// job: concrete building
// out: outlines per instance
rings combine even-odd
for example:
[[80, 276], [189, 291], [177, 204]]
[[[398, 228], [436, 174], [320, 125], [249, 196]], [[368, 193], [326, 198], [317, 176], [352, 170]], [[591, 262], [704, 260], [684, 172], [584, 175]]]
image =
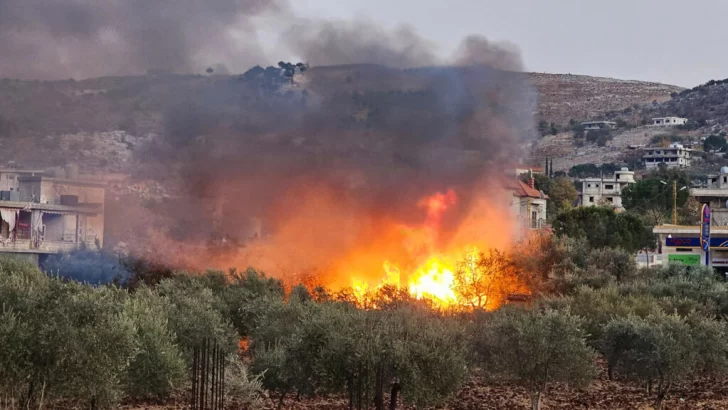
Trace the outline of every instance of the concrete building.
[[[705, 251], [701, 248], [700, 239], [700, 226], [663, 225], [654, 227], [653, 232], [659, 237], [659, 252], [663, 264], [676, 263], [691, 265], [706, 265]], [[708, 265], [722, 273], [728, 272], [728, 226], [712, 226], [708, 261]]]
[[722, 167], [718, 174], [708, 174], [707, 187], [701, 188], [691, 188], [689, 192], [691, 196], [695, 197], [698, 202], [703, 203], [709, 203], [711, 210], [711, 217], [713, 226], [728, 226], [728, 167]]
[[92, 246], [103, 246], [104, 220], [104, 182], [80, 179], [77, 173], [71, 173], [70, 178], [60, 178], [44, 176], [39, 172], [32, 173], [17, 171], [18, 175], [14, 184], [9, 184], [8, 189], [0, 191], [0, 253], [13, 254], [25, 257], [36, 263], [40, 261], [47, 255], [64, 251], [70, 251], [83, 245]]
[[547, 203], [548, 197], [542, 192], [534, 188], [532, 178], [528, 184], [514, 178], [510, 178], [505, 180], [504, 186], [511, 194], [510, 206], [511, 210], [519, 222], [519, 227], [521, 231], [525, 231], [537, 229], [541, 229], [547, 226]]
[[644, 148], [643, 161], [646, 169], [650, 170], [658, 168], [660, 164], [664, 164], [669, 168], [681, 168], [690, 166], [690, 154], [691, 150], [678, 143], [673, 143], [668, 147], [650, 147]]
[[584, 128], [585, 132], [586, 131], [605, 129], [617, 129], [617, 123], [610, 121], [592, 121], [590, 122], [582, 122], [581, 124]]
[[687, 118], [677, 117], [662, 117], [658, 118], [652, 118], [653, 126], [674, 126], [686, 124], [688, 120]]
[[622, 190], [630, 184], [634, 183], [634, 172], [625, 167], [617, 171], [609, 178], [587, 178], [579, 180], [581, 184], [581, 190], [579, 193], [579, 206], [588, 206], [605, 205], [610, 206], [616, 209], [622, 209], [622, 203], [621, 196]]

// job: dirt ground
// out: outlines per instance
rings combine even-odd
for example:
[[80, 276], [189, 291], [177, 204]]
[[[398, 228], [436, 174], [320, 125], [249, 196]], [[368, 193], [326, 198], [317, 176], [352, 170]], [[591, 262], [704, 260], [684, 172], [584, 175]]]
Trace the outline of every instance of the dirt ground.
[[[558, 409], [624, 409], [645, 410], [652, 409], [653, 397], [647, 395], [646, 389], [623, 381], [609, 381], [603, 369], [597, 379], [584, 389], [575, 389], [559, 386], [552, 387], [543, 398], [543, 410]], [[509, 385], [497, 383], [488, 383], [477, 377], [467, 382], [456, 395], [443, 405], [433, 408], [439, 410], [499, 410], [503, 409], [524, 410], [530, 409], [530, 401], [524, 389]], [[728, 378], [716, 380], [705, 379], [679, 385], [673, 389], [664, 403], [663, 408], [673, 410], [717, 410], [728, 409]], [[295, 410], [331, 410], [348, 409], [347, 400], [339, 397], [307, 398], [296, 402], [292, 397], [286, 401], [284, 408]], [[121, 408], [127, 410], [174, 410], [188, 408], [180, 401], [164, 405], [156, 404], [127, 404]], [[244, 409], [244, 407], [229, 402], [226, 409]], [[275, 409], [275, 405], [271, 402], [266, 410]], [[403, 410], [413, 409], [400, 406]]]

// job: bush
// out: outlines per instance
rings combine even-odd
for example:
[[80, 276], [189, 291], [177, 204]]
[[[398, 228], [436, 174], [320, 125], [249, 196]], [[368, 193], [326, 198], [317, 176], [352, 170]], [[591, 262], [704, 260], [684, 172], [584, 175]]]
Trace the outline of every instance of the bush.
[[608, 248], [594, 249], [589, 253], [588, 262], [589, 266], [594, 267], [613, 277], [619, 282], [634, 277], [637, 272], [637, 265], [633, 255], [620, 249]]
[[138, 348], [138, 352], [130, 362], [127, 374], [126, 389], [128, 396], [142, 398], [149, 397], [164, 398], [169, 396], [172, 391], [181, 386], [186, 377], [185, 363], [179, 350], [174, 343], [174, 336], [170, 331], [164, 301], [149, 289], [140, 289], [126, 302], [125, 311], [134, 324], [136, 331], [135, 337]]
[[485, 369], [526, 388], [530, 395], [533, 410], [540, 409], [542, 396], [551, 383], [564, 383], [578, 385], [584, 385], [596, 375], [596, 369], [594, 364], [595, 356], [593, 350], [586, 345], [580, 319], [567, 313], [551, 310], [543, 312], [515, 309], [501, 309], [493, 314], [483, 325], [477, 328], [474, 336], [475, 348]]

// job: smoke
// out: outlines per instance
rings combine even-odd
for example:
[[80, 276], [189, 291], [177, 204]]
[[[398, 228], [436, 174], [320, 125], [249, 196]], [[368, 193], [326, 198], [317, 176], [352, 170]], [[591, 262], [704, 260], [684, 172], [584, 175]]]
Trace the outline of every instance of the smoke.
[[386, 30], [367, 20], [358, 20], [351, 22], [338, 20], [334, 21], [305, 20], [301, 19], [284, 34], [283, 39], [288, 48], [308, 62], [315, 65], [370, 64], [380, 64], [398, 68], [404, 68], [433, 65], [439, 62], [434, 50], [434, 44], [424, 39], [411, 27], [404, 25], [392, 30]]
[[214, 0], [210, 1], [188, 0], [111, 0], [107, 1], [85, 0], [0, 0], [0, 77], [53, 79], [138, 74], [153, 70], [176, 72], [199, 72], [211, 64], [220, 63], [230, 67], [250, 66], [265, 59], [263, 51], [257, 39], [255, 17], [280, 13], [287, 8], [281, 0]]
[[464, 66], [473, 65], [483, 65], [502, 70], [515, 71], [522, 71], [523, 65], [518, 47], [510, 43], [501, 42], [495, 43], [480, 35], [470, 35], [463, 40], [454, 57], [454, 61], [456, 65]]
[[[510, 236], [508, 215], [492, 197], [502, 165], [522, 156], [521, 146], [534, 137], [535, 92], [520, 71], [523, 67], [517, 48], [476, 36], [467, 37], [449, 60], [440, 58], [434, 46], [410, 27], [382, 28], [369, 21], [327, 21], [297, 18], [284, 1], [253, 0], [117, 0], [105, 2], [86, 0], [0, 0], [0, 76], [58, 78], [144, 73], [149, 69], [183, 72], [238, 70], [268, 59], [257, 35], [271, 20], [284, 27], [279, 46], [312, 66], [291, 79], [278, 67], [256, 67], [239, 76], [213, 76], [187, 93], [174, 94], [174, 103], [164, 105], [163, 136], [139, 153], [140, 169], [154, 169], [156, 179], [180, 189], [181, 194], [140, 210], [125, 200], [107, 207], [108, 226], [119, 226], [133, 233], [128, 246], [171, 260], [193, 260], [199, 267], [260, 266], [285, 274], [292, 269], [373, 270], [387, 257], [403, 266], [415, 264], [424, 254], [466, 245], [482, 235], [500, 237], [489, 242], [501, 244]], [[425, 197], [452, 191], [456, 197], [435, 228], [426, 226], [428, 212], [419, 205]], [[211, 252], [197, 254], [192, 249], [207, 242]]]

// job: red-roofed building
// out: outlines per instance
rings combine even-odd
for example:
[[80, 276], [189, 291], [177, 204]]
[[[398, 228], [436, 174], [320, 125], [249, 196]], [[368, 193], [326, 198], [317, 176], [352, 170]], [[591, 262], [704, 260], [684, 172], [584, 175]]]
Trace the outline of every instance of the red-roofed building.
[[547, 214], [546, 212], [548, 196], [533, 187], [533, 179], [527, 184], [516, 178], [506, 178], [503, 182], [504, 188], [512, 193], [511, 208], [514, 213], [517, 217], [523, 229], [541, 229], [546, 227]]

